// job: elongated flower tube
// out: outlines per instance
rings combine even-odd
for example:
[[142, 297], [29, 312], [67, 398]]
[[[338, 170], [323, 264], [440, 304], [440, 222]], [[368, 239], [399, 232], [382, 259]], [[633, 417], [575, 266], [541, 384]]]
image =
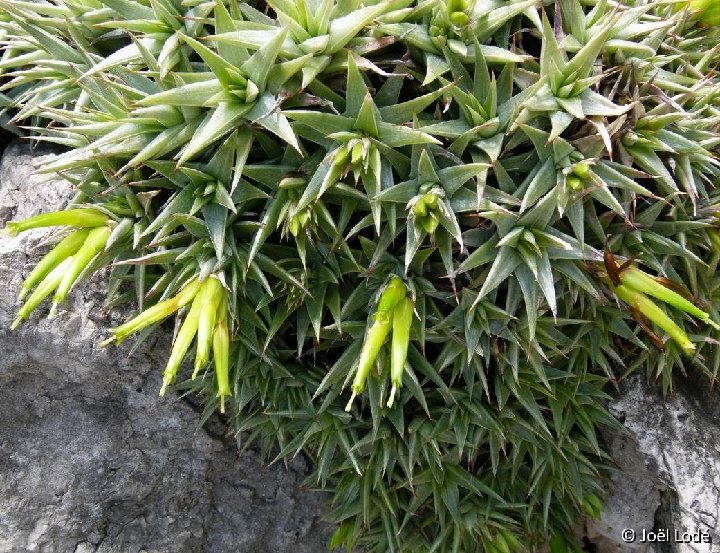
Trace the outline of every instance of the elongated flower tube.
[[651, 276], [636, 267], [629, 267], [620, 273], [620, 278], [624, 286], [626, 286], [658, 299], [674, 307], [692, 315], [716, 329], [720, 331], [720, 326], [711, 319], [709, 314], [700, 309], [681, 295], [663, 285]]
[[213, 334], [213, 352], [215, 372], [217, 387], [217, 395], [220, 399], [220, 409], [221, 413], [225, 413], [225, 397], [232, 395], [229, 380], [229, 348], [230, 344], [229, 331], [227, 321], [227, 296], [225, 295], [218, 307], [217, 322]]
[[190, 309], [175, 339], [172, 350], [163, 374], [163, 384], [160, 392], [160, 396], [164, 396], [166, 392], [167, 386], [171, 385], [175, 380], [178, 370], [190, 347], [196, 335], [199, 323], [202, 306], [202, 301], [201, 294], [197, 294], [194, 299]]
[[367, 378], [381, 348], [392, 328], [392, 320], [391, 313], [384, 311], [375, 313], [375, 321], [367, 333], [352, 386], [352, 395], [346, 406], [346, 411], [350, 410], [353, 401], [356, 396], [364, 391]]
[[202, 284], [198, 295], [201, 303], [198, 329], [195, 365], [192, 377], [194, 380], [202, 367], [207, 365], [210, 359], [210, 354], [219, 306], [225, 294], [225, 290], [220, 282], [217, 278], [209, 277]]
[[102, 342], [100, 346], [105, 346], [114, 340], [118, 345], [127, 338], [143, 329], [168, 317], [186, 305], [194, 299], [200, 287], [200, 283], [197, 278], [193, 278], [173, 297], [160, 302], [144, 311], [132, 319], [117, 327], [110, 329], [113, 336], [107, 340]]
[[694, 352], [695, 346], [684, 331], [663, 311], [651, 300], [641, 292], [623, 285], [613, 287], [617, 296], [623, 301], [632, 307], [636, 308], [641, 314], [664, 331], [681, 347], [685, 354], [690, 355]]
[[391, 382], [392, 386], [387, 406], [392, 407], [396, 393], [402, 386], [402, 380], [404, 372], [410, 338], [410, 333], [413, 317], [413, 305], [412, 300], [408, 297], [404, 297], [395, 307], [393, 311], [392, 330], [391, 359]]
[[53, 318], [58, 304], [62, 303], [66, 298], [70, 290], [83, 270], [91, 261], [94, 257], [104, 249], [111, 232], [110, 228], [106, 226], [91, 229], [87, 237], [82, 246], [73, 257], [73, 262], [68, 268], [53, 297], [53, 305], [51, 309], [49, 317]]
[[407, 289], [405, 285], [399, 277], [393, 277], [381, 295], [376, 312], [373, 317], [374, 322], [367, 332], [352, 386], [352, 395], [346, 406], [346, 411], [350, 410], [355, 397], [364, 391], [367, 378], [380, 350], [392, 327], [392, 309], [405, 297]]
[[83, 227], [97, 227], [104, 226], [107, 222], [109, 218], [104, 214], [99, 211], [92, 209], [69, 209], [71, 210], [60, 211], [42, 214], [19, 221], [15, 222], [8, 222], [6, 228], [7, 233], [11, 236], [17, 236], [18, 234], [27, 230], [44, 227], [60, 226]]
[[11, 330], [15, 330], [22, 320], [27, 320], [31, 313], [37, 308], [39, 304], [57, 288], [73, 261], [73, 257], [68, 257], [52, 270], [40, 283], [21, 308], [11, 326]]
[[390, 281], [383, 292], [378, 303], [377, 313], [388, 312], [394, 308], [405, 296], [407, 289], [401, 278], [395, 276]]
[[81, 229], [70, 234], [61, 241], [47, 254], [43, 258], [35, 267], [24, 281], [19, 294], [19, 299], [21, 300], [58, 265], [70, 256], [76, 253], [86, 240], [89, 231], [86, 229]]

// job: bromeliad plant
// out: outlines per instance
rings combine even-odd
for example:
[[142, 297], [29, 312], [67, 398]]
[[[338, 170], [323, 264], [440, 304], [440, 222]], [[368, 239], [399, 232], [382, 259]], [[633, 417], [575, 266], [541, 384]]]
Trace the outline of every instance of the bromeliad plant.
[[8, 131], [64, 148], [41, 172], [65, 177], [78, 191], [66, 210], [7, 224], [7, 235], [50, 226], [56, 246], [31, 271], [21, 288], [16, 327], [52, 296], [51, 316], [81, 281], [100, 271], [109, 278], [108, 305], [135, 304], [139, 313], [111, 331], [105, 345], [137, 336], [137, 344], [171, 316], [179, 323], [161, 385], [203, 394], [206, 418], [219, 407], [234, 428], [282, 459], [304, 451], [317, 461], [311, 479], [332, 493], [330, 516], [338, 525], [329, 545], [377, 551], [518, 553], [548, 541], [553, 552], [577, 550], [568, 532], [581, 513], [596, 517], [602, 512], [602, 475], [608, 459], [597, 429], [618, 424], [604, 411], [605, 388], [636, 368], [660, 377], [667, 391], [675, 368], [716, 379], [720, 365], [717, 263], [720, 259], [720, 94], [717, 3], [700, 0], [249, 0], [0, 0], [0, 124]]

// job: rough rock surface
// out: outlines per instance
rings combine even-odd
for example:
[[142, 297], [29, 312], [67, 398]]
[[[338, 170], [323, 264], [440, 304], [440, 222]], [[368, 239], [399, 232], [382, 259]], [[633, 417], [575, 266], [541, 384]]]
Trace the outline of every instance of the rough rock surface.
[[[673, 392], [664, 398], [655, 386], [648, 384], [644, 375], [636, 374], [623, 383], [620, 395], [610, 404], [610, 411], [626, 426], [626, 433], [609, 436], [611, 452], [619, 469], [613, 472], [602, 520], [586, 525], [586, 536], [599, 553], [632, 552], [720, 553], [720, 400], [720, 393], [709, 389], [706, 378], [699, 376], [678, 377]], [[632, 543], [624, 542], [622, 534], [624, 528], [633, 530], [635, 539]], [[643, 533], [650, 538], [650, 532], [655, 533], [659, 541], [652, 543], [641, 543]], [[676, 531], [679, 538], [690, 540], [685, 543], [676, 541]]]
[[[111, 320], [103, 310], [103, 279], [99, 277], [82, 286], [55, 321], [45, 320], [46, 307], [28, 323], [13, 333], [7, 331], [16, 311], [16, 295], [22, 279], [47, 248], [42, 243], [49, 233], [42, 230], [0, 240], [0, 381], [3, 397], [0, 407], [0, 553], [40, 552], [56, 553], [170, 553], [230, 551], [245, 553], [324, 552], [329, 529], [321, 520], [323, 497], [301, 487], [306, 467], [299, 458], [287, 471], [282, 465], [269, 467], [252, 451], [240, 454], [234, 439], [223, 437], [222, 425], [216, 433], [197, 428], [198, 414], [188, 403], [177, 399], [158, 400], [162, 364], [167, 352], [167, 340], [162, 337], [128, 357], [130, 347], [98, 349], [97, 344]], [[15, 141], [5, 151], [0, 167], [0, 222], [58, 208], [70, 195], [66, 183], [46, 183], [31, 174], [46, 158]]]

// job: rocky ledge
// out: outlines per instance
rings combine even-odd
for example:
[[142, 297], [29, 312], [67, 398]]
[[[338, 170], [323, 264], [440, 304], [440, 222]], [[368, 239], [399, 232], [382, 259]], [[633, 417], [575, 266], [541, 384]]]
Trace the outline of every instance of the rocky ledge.
[[[104, 310], [103, 275], [82, 286], [55, 321], [46, 321], [44, 312], [12, 333], [8, 329], [17, 309], [16, 296], [23, 278], [47, 249], [43, 242], [49, 233], [37, 230], [12, 239], [0, 239], [0, 387], [3, 397], [0, 407], [0, 552], [97, 553], [178, 553], [228, 551], [244, 553], [317, 553], [326, 550], [329, 527], [321, 522], [324, 497], [303, 488], [306, 466], [299, 457], [289, 468], [279, 465], [268, 467], [253, 450], [240, 453], [236, 442], [219, 422], [198, 429], [199, 414], [191, 404], [177, 398], [157, 399], [168, 344], [165, 336], [129, 355], [130, 347], [98, 349], [97, 344], [114, 321]], [[46, 181], [32, 174], [52, 153], [30, 150], [29, 146], [16, 141], [6, 148], [0, 166], [0, 222], [62, 207], [70, 194], [64, 181]]]
[[610, 410], [625, 426], [626, 432], [606, 436], [610, 451], [617, 466], [611, 473], [605, 511], [600, 522], [587, 523], [585, 530], [587, 542], [593, 544], [598, 552], [720, 553], [720, 400], [719, 390], [710, 388], [707, 379], [699, 375], [678, 376], [675, 380], [674, 392], [663, 398], [656, 385], [648, 383], [644, 375], [636, 374], [622, 383], [620, 393], [610, 405]]
[[[0, 241], [0, 386], [4, 394], [0, 407], [0, 552], [101, 553], [234, 551], [240, 553], [322, 553], [330, 530], [322, 523], [323, 497], [302, 487], [307, 467], [300, 458], [291, 466], [267, 466], [254, 451], [241, 452], [219, 421], [198, 429], [198, 412], [186, 400], [156, 398], [169, 339], [158, 336], [130, 356], [130, 347], [97, 349], [103, 330], [120, 319], [104, 310], [103, 274], [86, 284], [72, 296], [67, 309], [53, 322], [37, 316], [13, 333], [7, 331], [17, 309], [16, 296], [22, 279], [45, 250], [46, 231], [36, 231]], [[633, 552], [720, 553], [720, 404], [717, 391], [709, 390], [705, 380], [678, 379], [675, 393], [664, 399], [640, 374], [626, 380], [610, 410], [625, 424], [626, 432], [605, 437], [618, 466], [611, 473], [602, 521], [585, 523], [582, 535], [588, 550], [598, 553]], [[32, 150], [16, 141], [7, 148], [0, 163], [0, 222], [62, 207], [71, 192], [63, 181], [46, 182], [33, 174], [51, 152]], [[679, 536], [701, 536], [701, 542], [673, 543], [676, 530]], [[665, 530], [669, 541], [642, 543], [642, 537], [662, 539]]]

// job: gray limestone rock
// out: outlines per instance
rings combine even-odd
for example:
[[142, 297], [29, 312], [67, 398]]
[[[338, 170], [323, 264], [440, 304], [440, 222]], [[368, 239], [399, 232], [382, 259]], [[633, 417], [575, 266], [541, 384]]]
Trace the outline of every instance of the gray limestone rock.
[[[637, 374], [624, 381], [620, 394], [610, 405], [610, 412], [625, 424], [626, 433], [607, 436], [617, 468], [612, 474], [602, 520], [586, 523], [585, 535], [599, 553], [631, 552], [696, 553], [719, 553], [720, 548], [720, 395], [717, 389], [710, 391], [707, 379], [698, 375], [677, 378], [674, 391], [663, 398], [656, 386], [648, 384], [644, 375]], [[622, 532], [627, 529], [634, 531], [634, 541], [623, 540]]]
[[[321, 520], [324, 497], [302, 488], [307, 466], [299, 458], [286, 470], [283, 465], [267, 466], [254, 451], [239, 453], [235, 440], [224, 436], [225, 429], [218, 421], [213, 432], [198, 428], [199, 415], [190, 403], [174, 398], [157, 398], [169, 343], [166, 335], [154, 338], [129, 357], [130, 347], [99, 349], [97, 344], [121, 315], [104, 311], [104, 275], [98, 275], [74, 292], [67, 306], [53, 322], [46, 319], [46, 305], [15, 333], [8, 330], [17, 308], [16, 297], [21, 281], [48, 246], [44, 244], [50, 232], [38, 229], [10, 239], [0, 238], [0, 372], [3, 399], [0, 403], [0, 552], [95, 553], [177, 553], [228, 551], [244, 553], [318, 553], [324, 551], [329, 529]], [[0, 164], [0, 222], [60, 208], [70, 195], [68, 184], [31, 176], [51, 152], [32, 152], [27, 144], [10, 143]]]

